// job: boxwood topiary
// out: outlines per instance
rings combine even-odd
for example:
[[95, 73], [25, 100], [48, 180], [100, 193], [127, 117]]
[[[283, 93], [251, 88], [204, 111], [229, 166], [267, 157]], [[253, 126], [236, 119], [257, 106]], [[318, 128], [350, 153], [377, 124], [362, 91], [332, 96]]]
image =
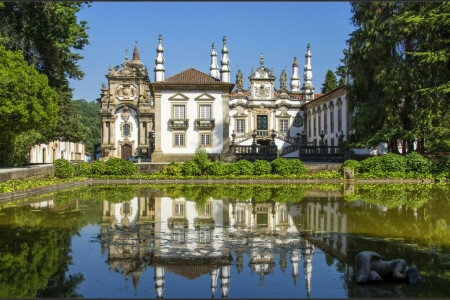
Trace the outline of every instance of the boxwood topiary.
[[392, 153], [388, 153], [381, 156], [381, 160], [383, 171], [388, 172], [405, 172], [407, 167], [406, 160], [403, 156], [398, 154]]
[[355, 172], [359, 172], [361, 167], [361, 163], [359, 161], [353, 160], [350, 159], [345, 161], [342, 166], [342, 171], [345, 168], [351, 168], [355, 170]]
[[92, 168], [91, 164], [86, 162], [81, 162], [83, 163], [76, 164], [74, 167], [76, 177], [77, 176], [88, 176], [92, 174]]
[[264, 160], [255, 160], [254, 167], [254, 174], [257, 175], [263, 175], [270, 174], [272, 170], [272, 166], [271, 165], [268, 161]]
[[199, 167], [195, 161], [191, 160], [186, 162], [185, 162], [183, 166], [183, 174], [186, 176], [193, 176], [200, 175], [201, 173], [201, 171]]
[[216, 161], [212, 162], [207, 170], [207, 174], [210, 175], [225, 175], [226, 173], [226, 168], [224, 163], [220, 161]]
[[278, 158], [272, 161], [272, 173], [278, 174], [281, 175], [289, 175], [291, 171], [291, 169], [290, 164], [289, 164], [287, 159], [283, 158]]
[[430, 172], [431, 168], [431, 162], [426, 158], [416, 152], [411, 152], [406, 155], [405, 158], [407, 166], [407, 171], [422, 173], [426, 173]]
[[92, 174], [100, 175], [104, 175], [106, 170], [105, 164], [104, 162], [100, 160], [95, 160], [91, 167]]
[[242, 159], [236, 163], [236, 165], [239, 170], [239, 175], [253, 175], [254, 171], [254, 165], [250, 162], [248, 160]]
[[178, 162], [172, 162], [160, 172], [162, 175], [166, 175], [179, 176], [183, 175], [183, 164], [182, 164]]
[[74, 176], [75, 170], [74, 166], [68, 161], [64, 159], [58, 159], [53, 162], [54, 167], [54, 175], [59, 178], [70, 178]]
[[290, 174], [307, 174], [308, 170], [299, 159], [289, 159], [288, 162], [290, 169]]
[[363, 160], [360, 164], [360, 173], [367, 173], [382, 172], [383, 170], [383, 168], [380, 156], [373, 156], [375, 157], [370, 157]]
[[225, 175], [239, 175], [240, 173], [239, 166], [235, 163], [230, 163], [225, 165]]
[[124, 160], [120, 158], [112, 158], [107, 161], [106, 160], [104, 174], [107, 175], [132, 175], [136, 174], [138, 166], [133, 163], [129, 161]]

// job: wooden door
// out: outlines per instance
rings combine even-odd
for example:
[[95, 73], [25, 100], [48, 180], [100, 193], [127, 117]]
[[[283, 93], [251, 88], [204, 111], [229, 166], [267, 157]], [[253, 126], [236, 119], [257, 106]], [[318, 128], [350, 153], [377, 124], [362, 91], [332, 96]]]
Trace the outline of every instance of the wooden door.
[[132, 155], [132, 149], [131, 145], [122, 145], [121, 152], [121, 158], [126, 160], [127, 159], [131, 157]]

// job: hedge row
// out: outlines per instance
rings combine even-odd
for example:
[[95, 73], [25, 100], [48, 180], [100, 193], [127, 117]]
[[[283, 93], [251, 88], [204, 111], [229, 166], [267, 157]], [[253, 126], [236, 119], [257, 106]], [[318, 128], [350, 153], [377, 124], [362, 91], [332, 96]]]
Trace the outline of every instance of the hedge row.
[[68, 161], [63, 159], [58, 159], [54, 161], [54, 173], [56, 177], [61, 178], [70, 178], [74, 176], [106, 175], [133, 175], [137, 173], [138, 167], [131, 162], [118, 158], [112, 158], [105, 162], [101, 161], [94, 161], [94, 163], [89, 163], [85, 162], [78, 164], [74, 165]]
[[371, 157], [365, 159], [360, 162], [355, 160], [348, 160], [343, 163], [343, 168], [350, 168], [354, 169], [356, 173], [363, 174], [375, 174], [395, 172], [407, 173], [411, 172], [423, 174], [440, 174], [446, 177], [449, 177], [450, 169], [450, 156], [447, 156], [435, 161], [431, 161], [416, 152], [411, 152], [404, 156], [399, 154], [389, 153], [384, 155]]
[[172, 162], [165, 168], [158, 173], [160, 175], [183, 176], [189, 176], [212, 175], [218, 176], [231, 175], [257, 175], [276, 174], [281, 175], [306, 174], [308, 170], [299, 159], [288, 160], [284, 158], [279, 158], [273, 161], [272, 164], [264, 160], [256, 160], [254, 164], [244, 159], [234, 163], [225, 164], [220, 161], [215, 161], [211, 163], [206, 163], [197, 157], [195, 160], [191, 160], [184, 163]]

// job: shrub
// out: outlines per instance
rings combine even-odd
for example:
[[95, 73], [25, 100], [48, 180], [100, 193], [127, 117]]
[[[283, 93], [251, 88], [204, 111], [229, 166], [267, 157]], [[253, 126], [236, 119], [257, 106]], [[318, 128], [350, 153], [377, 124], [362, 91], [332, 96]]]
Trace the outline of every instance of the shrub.
[[299, 159], [289, 159], [288, 162], [290, 169], [290, 174], [307, 174], [308, 170]]
[[240, 173], [239, 166], [235, 163], [232, 163], [224, 165], [225, 169], [225, 175], [239, 175]]
[[254, 171], [254, 165], [250, 162], [248, 160], [242, 159], [236, 163], [236, 165], [239, 171], [238, 175], [253, 175]]
[[183, 164], [182, 164], [178, 162], [172, 162], [160, 172], [163, 176], [164, 175], [181, 176], [183, 173]]
[[106, 167], [104, 162], [100, 160], [95, 160], [91, 167], [92, 173], [93, 174], [100, 175], [104, 175], [106, 170]]
[[342, 170], [345, 168], [351, 168], [355, 170], [355, 172], [359, 172], [361, 167], [361, 163], [359, 161], [353, 160], [347, 160], [343, 163]]
[[219, 161], [215, 161], [211, 163], [207, 171], [207, 174], [210, 175], [225, 175], [226, 173], [226, 166], [223, 162]]
[[124, 160], [120, 158], [112, 158], [105, 162], [105, 169], [104, 174], [107, 175], [134, 175], [137, 171], [138, 167], [133, 163], [129, 161]]
[[74, 176], [75, 170], [74, 166], [68, 161], [64, 159], [58, 159], [54, 161], [54, 175], [59, 178], [69, 178]]
[[201, 173], [201, 171], [199, 167], [195, 161], [193, 160], [191, 160], [184, 163], [184, 165], [183, 172], [185, 176], [191, 176], [200, 175]]
[[381, 160], [383, 171], [388, 172], [405, 172], [407, 167], [406, 160], [403, 156], [398, 154], [392, 153], [388, 153], [386, 154], [381, 156]]
[[363, 173], [367, 173], [382, 172], [383, 170], [381, 159], [381, 157], [379, 156], [373, 156], [375, 157], [371, 157], [367, 158], [360, 162], [360, 172]]
[[92, 174], [92, 169], [91, 164], [90, 164], [86, 162], [81, 162], [83, 163], [76, 164], [74, 167], [76, 177], [77, 176], [88, 176]]
[[278, 174], [281, 175], [289, 175], [291, 170], [290, 165], [288, 162], [288, 160], [284, 158], [278, 158], [272, 161], [272, 173]]
[[210, 159], [209, 159], [207, 154], [205, 150], [201, 148], [197, 148], [195, 152], [195, 161], [199, 167], [201, 171], [202, 174], [205, 174], [207, 170], [211, 163]]
[[441, 173], [445, 172], [446, 173], [450, 172], [450, 154], [449, 156], [445, 156], [440, 158], [432, 163], [432, 171], [435, 173]]
[[406, 155], [405, 158], [407, 166], [407, 171], [422, 173], [426, 173], [430, 172], [431, 168], [431, 162], [426, 158], [416, 152], [411, 152]]
[[270, 163], [268, 161], [264, 160], [255, 160], [254, 167], [254, 174], [257, 175], [263, 175], [270, 174], [272, 169], [272, 167]]

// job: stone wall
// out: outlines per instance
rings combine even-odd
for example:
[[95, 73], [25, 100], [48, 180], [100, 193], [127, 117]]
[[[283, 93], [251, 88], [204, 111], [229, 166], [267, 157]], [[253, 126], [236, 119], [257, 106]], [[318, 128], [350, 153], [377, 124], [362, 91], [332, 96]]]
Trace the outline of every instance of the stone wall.
[[24, 167], [0, 169], [0, 182], [4, 182], [13, 179], [25, 179], [38, 178], [42, 178], [48, 175], [54, 176], [54, 168], [52, 163], [48, 165], [35, 165]]

